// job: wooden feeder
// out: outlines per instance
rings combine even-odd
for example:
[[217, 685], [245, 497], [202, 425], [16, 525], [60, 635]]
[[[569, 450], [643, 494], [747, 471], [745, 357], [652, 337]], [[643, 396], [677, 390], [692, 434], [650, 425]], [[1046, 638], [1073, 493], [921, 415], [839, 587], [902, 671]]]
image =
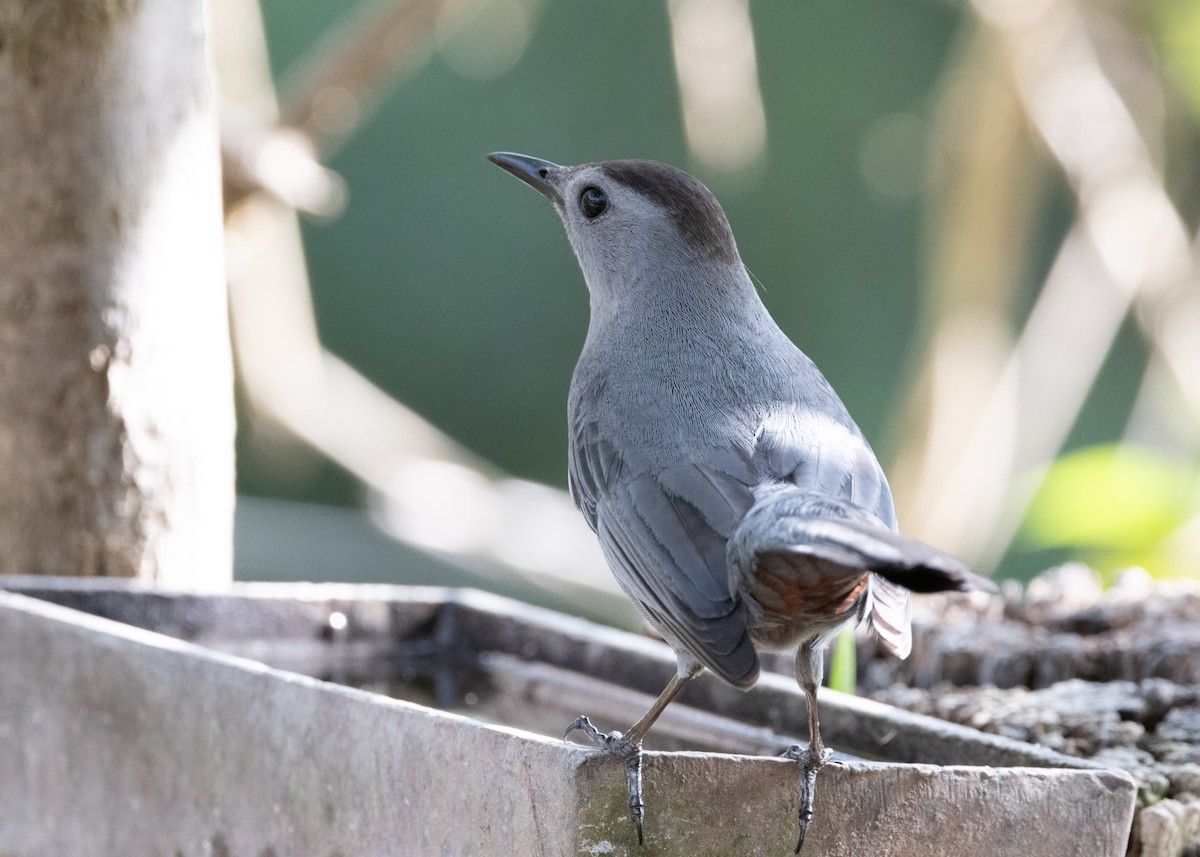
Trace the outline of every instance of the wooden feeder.
[[[0, 855], [143, 855], [240, 857], [513, 854], [560, 855], [791, 855], [796, 833], [797, 765], [774, 756], [805, 736], [804, 699], [790, 677], [765, 673], [755, 691], [739, 693], [706, 676], [694, 682], [653, 730], [645, 763], [646, 845], [638, 848], [619, 764], [555, 736], [581, 711], [606, 728], [623, 728], [641, 713], [675, 668], [673, 654], [660, 643], [477, 591], [348, 585], [242, 584], [216, 595], [176, 593], [103, 579], [0, 578], [0, 676]], [[823, 770], [805, 855], [861, 855], [1117, 857], [1124, 854], [1136, 798], [1131, 778], [1041, 749], [824, 690], [821, 715], [827, 741], [844, 755]]]

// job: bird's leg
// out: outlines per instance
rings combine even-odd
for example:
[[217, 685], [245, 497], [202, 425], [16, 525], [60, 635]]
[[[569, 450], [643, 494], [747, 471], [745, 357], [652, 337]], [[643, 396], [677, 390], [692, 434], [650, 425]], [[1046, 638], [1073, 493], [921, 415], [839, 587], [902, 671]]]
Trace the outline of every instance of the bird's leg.
[[616, 757], [621, 761], [626, 775], [629, 796], [630, 814], [636, 828], [639, 846], [643, 843], [644, 802], [642, 792], [642, 739], [667, 706], [679, 693], [690, 679], [699, 673], [700, 666], [681, 663], [679, 669], [647, 712], [624, 734], [618, 731], [604, 733], [594, 726], [586, 716], [581, 716], [569, 725], [564, 735], [564, 741], [575, 731], [581, 731], [602, 750]]
[[823, 642], [819, 640], [808, 640], [798, 648], [796, 663], [796, 678], [806, 697], [808, 712], [810, 739], [807, 748], [794, 746], [787, 751], [788, 757], [800, 762], [799, 816], [799, 834], [795, 853], [799, 854], [803, 846], [808, 828], [813, 818], [813, 804], [817, 772], [828, 760], [831, 753], [824, 748], [820, 737], [817, 692], [823, 669]]

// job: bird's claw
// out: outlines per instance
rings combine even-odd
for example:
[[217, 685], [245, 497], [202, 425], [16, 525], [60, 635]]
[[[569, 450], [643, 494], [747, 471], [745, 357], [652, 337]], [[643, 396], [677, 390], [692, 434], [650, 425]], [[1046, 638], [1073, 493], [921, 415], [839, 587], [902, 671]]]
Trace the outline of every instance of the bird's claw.
[[643, 845], [643, 824], [645, 808], [642, 793], [642, 746], [640, 741], [635, 743], [629, 740], [619, 731], [604, 733], [594, 726], [586, 716], [580, 716], [568, 726], [564, 734], [564, 740], [569, 739], [570, 735], [577, 731], [583, 732], [591, 742], [607, 754], [614, 756], [622, 763], [626, 775], [629, 798], [630, 816], [635, 825], [639, 845]]
[[832, 757], [831, 750], [814, 751], [811, 744], [807, 746], [795, 745], [785, 751], [784, 756], [800, 763], [800, 782], [798, 815], [799, 829], [798, 840], [794, 853], [799, 854], [803, 846], [808, 828], [813, 819], [813, 803], [817, 773]]
[[604, 733], [594, 726], [586, 715], [582, 715], [566, 727], [563, 737], [564, 742], [576, 731], [583, 731], [591, 741], [603, 749], [608, 749], [608, 745], [622, 738], [621, 732]]

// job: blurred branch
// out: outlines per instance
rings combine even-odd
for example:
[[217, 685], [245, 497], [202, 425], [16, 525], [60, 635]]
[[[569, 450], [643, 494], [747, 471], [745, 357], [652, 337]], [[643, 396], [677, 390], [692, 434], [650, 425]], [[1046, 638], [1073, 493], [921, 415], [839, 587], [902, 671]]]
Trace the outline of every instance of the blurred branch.
[[[1193, 448], [1200, 444], [1200, 265], [1194, 252], [1189, 258], [1190, 270], [1163, 289], [1139, 293], [1136, 307], [1138, 323], [1155, 350], [1155, 355], [1169, 373], [1184, 404], [1189, 428], [1188, 438]], [[1173, 220], [1178, 220], [1178, 214], [1172, 210]]]
[[[1056, 292], [1070, 288], [1067, 278], [1049, 279], [1038, 302], [1041, 307], [1058, 298], [1058, 309], [1043, 320], [1032, 314], [1013, 361], [1027, 365], [1028, 391], [1019, 402], [1027, 424], [1016, 460], [1022, 470], [1051, 459], [1058, 453], [1126, 313], [1117, 311], [1121, 304], [1135, 303], [1142, 331], [1174, 372], [1188, 410], [1200, 418], [1200, 388], [1196, 376], [1186, 377], [1186, 364], [1198, 365], [1195, 275], [1187, 228], [1167, 194], [1141, 128], [1104, 67], [1080, 6], [1070, 0], [1049, 2], [1031, 15], [1028, 5], [1007, 0], [978, 0], [979, 11], [1005, 35], [1018, 91], [1029, 118], [1074, 187], [1078, 204], [1077, 233], [1089, 243], [1072, 267], [1093, 286], [1074, 299]], [[1016, 500], [998, 526], [989, 546], [989, 559], [996, 562], [1010, 541], [1036, 486], [1027, 483], [1014, 491]], [[1063, 338], [1090, 338], [1092, 367], [1080, 366], [1079, 352], [1061, 348]], [[1142, 78], [1162, 90], [1155, 70], [1144, 67]], [[1056, 380], [1068, 365], [1075, 371], [1073, 385]], [[1125, 62], [1147, 62], [1138, 53], [1123, 54]]]
[[326, 151], [355, 130], [369, 117], [383, 90], [422, 66], [431, 53], [435, 28], [449, 29], [458, 26], [483, 6], [486, 0], [364, 0], [360, 0], [348, 15], [314, 44], [289, 72], [283, 85], [283, 124], [304, 134], [318, 150]]
[[[360, 0], [344, 18], [317, 41], [289, 72], [281, 112], [274, 94], [252, 96], [253, 106], [236, 117], [243, 120], [251, 116], [256, 122], [223, 122], [226, 211], [234, 209], [252, 193], [264, 191], [299, 211], [327, 216], [339, 213], [345, 201], [345, 189], [340, 177], [317, 162], [318, 152], [327, 154], [368, 119], [384, 91], [421, 67], [430, 55], [435, 27], [446, 35], [470, 19], [487, 0]], [[240, 36], [236, 42], [244, 51], [248, 41]], [[243, 82], [237, 91], [249, 94]]]
[[[1200, 277], [1200, 231], [1192, 240], [1193, 284], [1186, 283], [1172, 294], [1174, 312], [1165, 311], [1165, 307], [1155, 307], [1138, 318], [1146, 325], [1158, 324], [1166, 329], [1156, 338], [1168, 344], [1151, 352], [1126, 431], [1126, 439], [1160, 447], [1175, 448], [1179, 451], [1194, 451], [1200, 440], [1200, 414], [1197, 410], [1197, 386], [1200, 382], [1200, 295], [1193, 282]], [[1182, 409], [1168, 407], [1163, 404], [1179, 398], [1181, 393], [1189, 406]], [[1174, 353], [1174, 361], [1168, 362], [1167, 351]]]
[[685, 134], [691, 156], [709, 168], [731, 172], [743, 170], [763, 161], [767, 142], [766, 116], [759, 85], [754, 34], [747, 0], [669, 0], [667, 5], [671, 30], [673, 55]]
[[[421, 417], [392, 398], [319, 344], [295, 211], [262, 194], [243, 198], [227, 215], [228, 272], [235, 347], [241, 376], [252, 407], [357, 477], [369, 489], [377, 520], [396, 537], [478, 571], [520, 579], [558, 592], [570, 588], [611, 619], [631, 626], [638, 621], [610, 575], [594, 538], [564, 492], [512, 478], [474, 456]], [[239, 51], [218, 51], [217, 65], [230, 114], [256, 112], [264, 126], [270, 123], [275, 102], [267, 67], [260, 12], [239, 0], [215, 0], [218, 39], [231, 30], [238, 33]], [[363, 86], [382, 80], [382, 55], [394, 63], [425, 48], [416, 36], [381, 41], [363, 17], [353, 28], [377, 54], [375, 61], [358, 63], [334, 57], [327, 71], [313, 76], [313, 91], [353, 79]], [[416, 2], [425, 15], [443, 4]], [[352, 40], [337, 40], [347, 54], [356, 53]], [[425, 25], [421, 38], [428, 39], [431, 30]]]
[[1009, 74], [1003, 44], [993, 29], [974, 23], [950, 62], [935, 117], [932, 210], [929, 219], [927, 291], [922, 315], [929, 327], [916, 387], [904, 415], [905, 432], [892, 469], [892, 480], [904, 530], [968, 557], [1003, 509], [1004, 493], [994, 487], [1005, 483], [1013, 469], [1016, 389], [1003, 375], [1015, 341], [1009, 321], [1032, 239], [1032, 213], [1039, 181], [1046, 174], [1046, 160], [1031, 134]]
[[320, 164], [310, 143], [303, 135], [286, 128], [271, 130], [264, 133], [244, 132], [240, 134], [230, 133], [228, 125], [222, 129], [222, 156], [223, 196], [227, 213], [234, 209], [253, 193], [263, 192], [296, 211], [329, 218], [340, 213], [344, 206], [346, 194], [344, 182], [338, 174]]
[[[1027, 323], [1002, 370], [980, 389], [988, 391], [983, 409], [970, 408], [971, 426], [940, 448], [953, 450], [938, 482], [931, 466], [919, 471], [908, 490], [928, 503], [918, 505], [916, 533], [962, 553], [985, 568], [994, 566], [1007, 547], [1036, 486], [1017, 482], [1017, 475], [1054, 457], [1062, 446], [1127, 312], [1136, 304], [1141, 329], [1172, 371], [1192, 415], [1200, 415], [1200, 313], [1186, 228], [1167, 195], [1140, 128], [1102, 64], [1081, 7], [1071, 0], [1048, 0], [1034, 5], [1018, 0], [976, 0], [981, 18], [1001, 41], [1011, 83], [1027, 118], [1071, 183], [1078, 201], [1078, 220], [1065, 241]], [[1161, 86], [1151, 68], [1141, 76]]]

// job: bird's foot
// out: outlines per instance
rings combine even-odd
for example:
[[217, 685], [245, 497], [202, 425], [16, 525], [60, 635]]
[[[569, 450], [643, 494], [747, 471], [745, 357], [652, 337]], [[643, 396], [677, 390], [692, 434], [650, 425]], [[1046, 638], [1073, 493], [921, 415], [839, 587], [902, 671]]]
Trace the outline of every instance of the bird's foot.
[[604, 752], [616, 757], [622, 764], [626, 775], [629, 797], [630, 814], [636, 828], [639, 846], [643, 844], [643, 831], [644, 805], [642, 791], [642, 746], [640, 741], [636, 742], [631, 741], [618, 731], [604, 733], [594, 726], [586, 716], [581, 716], [570, 724], [564, 735], [564, 740], [568, 739], [573, 732], [581, 731], [598, 747]]
[[832, 758], [832, 751], [828, 750], [814, 751], [811, 744], [807, 746], [795, 745], [784, 752], [785, 757], [800, 762], [800, 783], [798, 816], [799, 824], [798, 841], [794, 853], [799, 854], [803, 846], [808, 828], [813, 818], [813, 804], [817, 773]]

